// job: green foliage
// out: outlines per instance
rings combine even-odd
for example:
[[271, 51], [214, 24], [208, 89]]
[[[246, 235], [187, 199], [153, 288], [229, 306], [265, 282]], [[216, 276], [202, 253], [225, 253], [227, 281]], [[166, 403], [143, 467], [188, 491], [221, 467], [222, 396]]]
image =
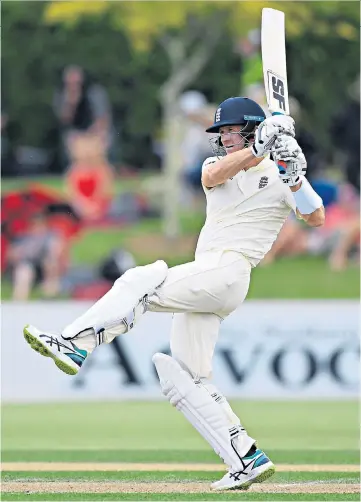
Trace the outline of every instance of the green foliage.
[[17, 143], [52, 147], [56, 141], [54, 129], [55, 122], [52, 110], [53, 89], [60, 83], [60, 70], [69, 63], [79, 63], [108, 89], [113, 108], [115, 123], [121, 142], [121, 154], [124, 161], [140, 166], [154, 167], [158, 162], [152, 153], [152, 138], [159, 136], [160, 121], [159, 90], [171, 73], [168, 58], [161, 44], [161, 38], [167, 35], [177, 36], [189, 42], [190, 52], [193, 48], [194, 26], [198, 35], [213, 14], [217, 13], [217, 22], [222, 23], [222, 38], [199, 78], [190, 86], [205, 93], [210, 100], [215, 103], [239, 92], [241, 61], [234, 49], [235, 41], [249, 30], [259, 27], [261, 10], [265, 5], [285, 10], [287, 19], [289, 90], [300, 101], [303, 121], [308, 131], [313, 133], [326, 151], [332, 147], [333, 140], [328, 133], [328, 128], [336, 111], [346, 104], [348, 88], [359, 72], [359, 24], [360, 16], [358, 2], [345, 1], [301, 2], [233, 2], [227, 1], [206, 2], [93, 2], [2, 2], [2, 56], [3, 100], [10, 118], [19, 128]]
[[[23, 2], [21, 10], [18, 3], [6, 2], [3, 6], [3, 94], [10, 119], [20, 126], [17, 143], [38, 146], [54, 146], [54, 133], [55, 120], [52, 110], [52, 101], [55, 88], [60, 85], [62, 68], [70, 63], [80, 64], [93, 76], [107, 88], [112, 105], [116, 129], [120, 137], [122, 160], [137, 166], [155, 167], [157, 161], [152, 154], [152, 138], [159, 136], [160, 120], [159, 89], [169, 74], [169, 64], [163, 49], [156, 39], [148, 53], [136, 52], [121, 29], [115, 24], [110, 12], [105, 12], [96, 17], [88, 15], [75, 24], [45, 24], [44, 19], [44, 3]], [[224, 70], [235, 67], [239, 57], [230, 51], [231, 43], [229, 37], [225, 38], [215, 52], [215, 57], [222, 62]], [[202, 77], [202, 85], [211, 99], [216, 98], [212, 81], [216, 72], [210, 65], [211, 72], [205, 71]], [[228, 77], [222, 92], [236, 92], [238, 80]]]
[[296, 38], [289, 44], [287, 57], [288, 63], [289, 87], [291, 94], [297, 98], [301, 105], [301, 115], [305, 128], [314, 135], [323, 147], [325, 153], [335, 145], [335, 138], [330, 137], [330, 128], [338, 112], [342, 109], [349, 98], [350, 87], [359, 73], [360, 53], [359, 30], [357, 26], [360, 16], [355, 3], [344, 1], [341, 8], [336, 9], [338, 2], [315, 2], [314, 18], [311, 26], [318, 29], [308, 29], [307, 36]]
[[153, 42], [158, 36], [184, 30], [189, 21], [198, 18], [202, 18], [206, 21], [208, 15], [216, 10], [225, 7], [228, 11], [228, 3], [213, 2], [210, 6], [208, 1], [196, 1], [186, 2], [177, 0], [172, 2], [170, 6], [165, 6], [164, 1], [149, 1], [124, 2], [56, 2], [48, 2], [47, 7], [44, 12], [46, 23], [53, 23], [61, 22], [69, 26], [76, 24], [82, 17], [94, 18], [107, 12], [111, 14], [112, 24], [127, 32], [135, 48], [140, 50], [149, 52]]

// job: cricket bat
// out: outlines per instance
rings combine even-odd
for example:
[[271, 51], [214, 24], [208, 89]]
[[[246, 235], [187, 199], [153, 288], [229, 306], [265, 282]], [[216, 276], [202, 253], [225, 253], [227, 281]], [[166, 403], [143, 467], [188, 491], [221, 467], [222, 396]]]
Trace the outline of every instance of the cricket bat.
[[[287, 77], [285, 37], [285, 14], [281, 11], [269, 8], [262, 8], [262, 14], [261, 37], [261, 45], [263, 69], [266, 96], [268, 108], [272, 115], [284, 114], [289, 115], [289, 107]], [[283, 175], [286, 171], [287, 163], [278, 159], [277, 163], [279, 170]]]
[[285, 40], [285, 14], [281, 11], [269, 8], [262, 8], [261, 44], [263, 69], [265, 87], [268, 109], [273, 115], [280, 114], [284, 114], [289, 115], [286, 57]]

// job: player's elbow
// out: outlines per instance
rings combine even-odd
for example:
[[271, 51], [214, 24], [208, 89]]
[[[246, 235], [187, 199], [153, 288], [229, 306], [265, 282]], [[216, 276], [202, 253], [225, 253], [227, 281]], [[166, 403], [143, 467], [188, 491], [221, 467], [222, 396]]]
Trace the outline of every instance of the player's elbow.
[[311, 221], [312, 222], [308, 221], [308, 225], [314, 227], [319, 227], [323, 226], [324, 222], [324, 218], [320, 218], [316, 219]]
[[201, 180], [204, 187], [205, 186], [207, 188], [213, 188], [215, 185], [216, 184], [211, 173], [208, 171], [204, 171], [202, 174]]
[[307, 220], [307, 224], [310, 226], [315, 227], [320, 227], [324, 225], [325, 221], [325, 215], [324, 211], [316, 211], [310, 215]]

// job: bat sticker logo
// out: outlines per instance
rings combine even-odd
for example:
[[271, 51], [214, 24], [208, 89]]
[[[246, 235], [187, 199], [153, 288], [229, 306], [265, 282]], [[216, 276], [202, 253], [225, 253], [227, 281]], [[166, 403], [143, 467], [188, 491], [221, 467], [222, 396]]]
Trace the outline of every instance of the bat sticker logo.
[[279, 103], [280, 108], [284, 110], [286, 110], [285, 104], [284, 91], [284, 84], [282, 80], [273, 76], [272, 77], [272, 82], [273, 96]]
[[279, 108], [286, 112], [285, 89], [285, 84], [283, 79], [277, 75], [276, 75], [269, 71], [268, 73], [269, 77], [269, 84], [272, 90], [272, 97], [276, 100], [277, 100]]

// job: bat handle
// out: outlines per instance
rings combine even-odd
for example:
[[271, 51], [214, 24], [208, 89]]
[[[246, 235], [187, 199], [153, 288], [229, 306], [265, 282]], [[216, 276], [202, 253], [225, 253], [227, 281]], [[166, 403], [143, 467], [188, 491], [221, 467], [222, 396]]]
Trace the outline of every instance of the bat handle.
[[[276, 161], [280, 174], [286, 174], [287, 162], [281, 160], [277, 160], [276, 158]], [[277, 115], [284, 115], [283, 113], [279, 112], [272, 112], [272, 116]]]

